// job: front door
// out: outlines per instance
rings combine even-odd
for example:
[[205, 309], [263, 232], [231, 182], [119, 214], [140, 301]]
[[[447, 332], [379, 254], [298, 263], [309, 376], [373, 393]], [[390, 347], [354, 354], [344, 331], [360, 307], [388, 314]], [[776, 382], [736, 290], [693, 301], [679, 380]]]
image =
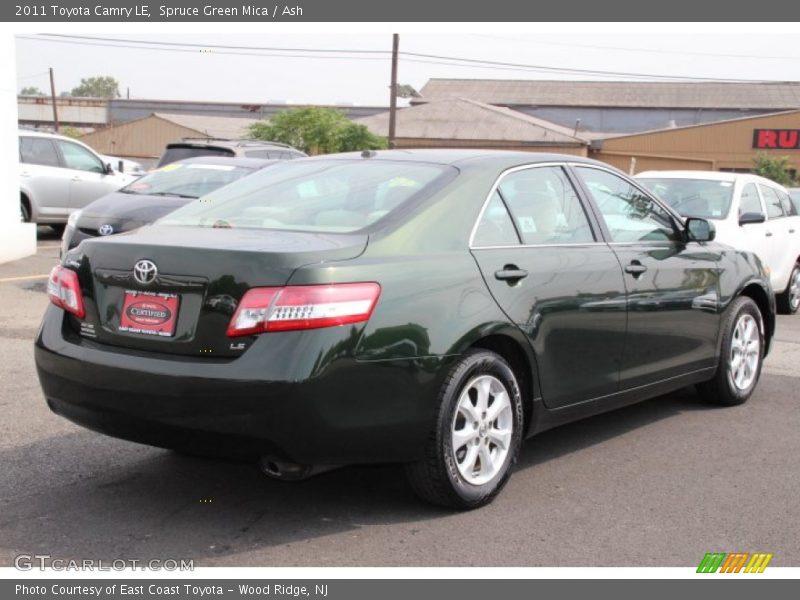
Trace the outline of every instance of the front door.
[[82, 208], [96, 199], [112, 191], [115, 187], [108, 178], [104, 164], [98, 157], [80, 145], [68, 141], [58, 140], [59, 145], [66, 171], [69, 175], [70, 183], [69, 207], [70, 211]]
[[557, 165], [515, 169], [502, 177], [485, 208], [472, 239], [472, 253], [494, 298], [505, 313], [527, 335], [536, 356], [543, 401], [549, 407], [558, 407], [614, 393], [618, 390], [620, 364], [624, 345], [626, 321], [625, 287], [619, 263], [612, 249], [596, 237], [597, 233], [565, 170]]
[[581, 165], [575, 167], [601, 218], [606, 235], [623, 268], [628, 297], [628, 328], [621, 374], [621, 389], [628, 389], [715, 366], [719, 324], [719, 278], [717, 265], [720, 258], [713, 245], [686, 241], [678, 223], [656, 200], [622, 177], [604, 168]]

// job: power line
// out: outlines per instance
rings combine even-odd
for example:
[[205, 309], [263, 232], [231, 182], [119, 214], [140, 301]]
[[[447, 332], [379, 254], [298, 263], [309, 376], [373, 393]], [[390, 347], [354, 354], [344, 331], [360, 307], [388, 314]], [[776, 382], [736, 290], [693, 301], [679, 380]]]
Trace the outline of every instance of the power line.
[[537, 40], [508, 36], [498, 36], [486, 34], [473, 34], [480, 37], [510, 41], [519, 41], [533, 44], [608, 50], [617, 51], [663, 54], [698, 56], [732, 58], [782, 60], [800, 60], [800, 56], [776, 56], [721, 53], [712, 53], [688, 51], [659, 49], [651, 48], [637, 48], [587, 44], [564, 42]]
[[[26, 36], [17, 37], [30, 40], [104, 47], [191, 53], [198, 52], [187, 48], [222, 50], [214, 53], [219, 55], [258, 56], [293, 58], [314, 58], [340, 60], [385, 60], [385, 57], [365, 56], [324, 56], [324, 54], [344, 54], [351, 53], [388, 55], [390, 51], [378, 50], [323, 49], [210, 45], [176, 42], [159, 42], [143, 40], [104, 38], [85, 36], [71, 36], [63, 34], [45, 34], [47, 38]], [[409, 52], [402, 52], [399, 54], [411, 62], [424, 62], [418, 59], [428, 59], [431, 64], [440, 64], [448, 66], [470, 66], [483, 69], [527, 71], [603, 77], [621, 77], [671, 81], [695, 81], [716, 82], [759, 83], [764, 80], [669, 75], [618, 71], [608, 71], [518, 63]], [[274, 54], [265, 54], [265, 52], [300, 52], [313, 53], [302, 55]], [[255, 50], [255, 52], [227, 51], [243, 49]]]

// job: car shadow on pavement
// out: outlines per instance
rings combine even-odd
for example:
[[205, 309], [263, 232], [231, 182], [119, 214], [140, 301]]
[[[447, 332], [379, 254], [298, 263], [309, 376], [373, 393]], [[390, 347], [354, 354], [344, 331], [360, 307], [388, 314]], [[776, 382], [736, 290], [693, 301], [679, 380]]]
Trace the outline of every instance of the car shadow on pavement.
[[[0, 541], [0, 565], [10, 565], [16, 553], [45, 554], [62, 558], [192, 558], [199, 566], [227, 558], [234, 564], [242, 554], [245, 566], [248, 552], [304, 543], [343, 533], [358, 538], [364, 526], [408, 523], [406, 533], [412, 535], [422, 520], [448, 518], [451, 512], [426, 505], [415, 498], [404, 479], [401, 465], [357, 466], [333, 471], [301, 482], [289, 483], [267, 479], [251, 464], [195, 458], [129, 443], [81, 430], [0, 451], [0, 465], [17, 465], [0, 473]], [[708, 409], [693, 392], [681, 392], [545, 432], [523, 450], [517, 472], [569, 453], [578, 452], [607, 439], [685, 411]], [[329, 555], [307, 555], [309, 565], [342, 564], [333, 543]]]

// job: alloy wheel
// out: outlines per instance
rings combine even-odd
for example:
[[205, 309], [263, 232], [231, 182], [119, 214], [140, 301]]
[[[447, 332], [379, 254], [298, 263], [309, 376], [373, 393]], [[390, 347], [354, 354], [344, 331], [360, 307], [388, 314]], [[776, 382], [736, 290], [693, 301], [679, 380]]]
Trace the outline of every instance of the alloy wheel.
[[756, 320], [751, 314], [745, 313], [740, 316], [735, 325], [731, 345], [729, 361], [729, 379], [738, 390], [748, 390], [758, 374], [758, 365], [761, 357], [760, 348], [760, 335], [759, 326]]

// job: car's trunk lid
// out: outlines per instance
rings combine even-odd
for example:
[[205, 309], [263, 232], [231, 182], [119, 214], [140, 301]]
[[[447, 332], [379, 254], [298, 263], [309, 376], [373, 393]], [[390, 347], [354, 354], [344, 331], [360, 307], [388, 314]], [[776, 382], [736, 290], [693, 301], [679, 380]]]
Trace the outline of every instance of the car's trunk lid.
[[[76, 332], [99, 342], [138, 350], [214, 358], [238, 357], [249, 345], [253, 338], [227, 338], [226, 330], [239, 301], [246, 291], [253, 287], [284, 286], [297, 268], [307, 264], [353, 258], [361, 254], [366, 246], [368, 236], [261, 230], [150, 226], [127, 234], [90, 240], [65, 257], [65, 265], [77, 267], [86, 303], [87, 315], [83, 322], [72, 321]], [[152, 265], [157, 272], [153, 280], [144, 282]], [[135, 275], [136, 264], [144, 265], [139, 280]]]

